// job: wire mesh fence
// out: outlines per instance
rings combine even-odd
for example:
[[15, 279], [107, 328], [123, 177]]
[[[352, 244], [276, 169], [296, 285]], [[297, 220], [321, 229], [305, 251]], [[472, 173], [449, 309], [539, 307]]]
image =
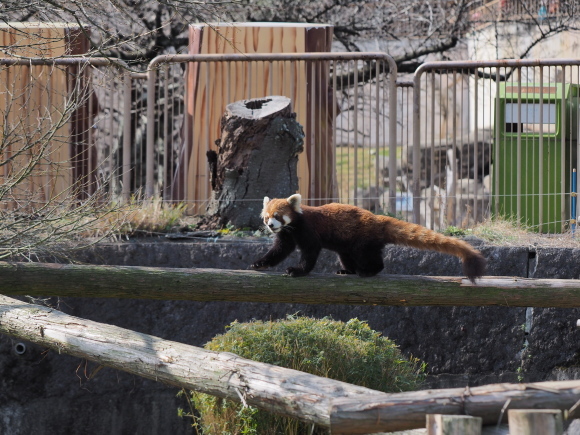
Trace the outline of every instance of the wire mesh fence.
[[[397, 76], [393, 59], [382, 53], [312, 53], [304, 54], [169, 56], [157, 58], [145, 73], [136, 73], [102, 59], [20, 60], [2, 60], [2, 146], [3, 208], [18, 200], [15, 188], [7, 189], [7, 176], [15, 173], [16, 162], [34, 153], [31, 142], [43, 132], [53, 132], [45, 142], [50, 150], [28, 184], [20, 184], [21, 194], [35, 192], [38, 205], [69, 185], [79, 201], [98, 192], [114, 200], [155, 197], [171, 203], [186, 203], [190, 213], [202, 213], [212, 194], [206, 154], [220, 137], [220, 120], [228, 103], [273, 95], [288, 95], [305, 133], [305, 149], [299, 159], [300, 194], [313, 205], [335, 201], [349, 203], [439, 229], [449, 226], [468, 227], [493, 216], [515, 220], [535, 231], [554, 233], [570, 230], [577, 213], [572, 205], [578, 185], [571, 180], [578, 165], [577, 147], [580, 64], [578, 60], [433, 62], [422, 65], [414, 75]], [[53, 114], [68, 113], [59, 125]]]
[[571, 199], [578, 188], [571, 183], [573, 172], [578, 168], [577, 145], [579, 62], [572, 60], [464, 62], [443, 62], [424, 64], [415, 75], [415, 106], [421, 109], [414, 111], [413, 160], [412, 175], [415, 220], [433, 228], [440, 228], [450, 225], [466, 227], [492, 216], [512, 220], [534, 231], [553, 233], [566, 232], [575, 221], [576, 212], [571, 209]]
[[[288, 96], [305, 132], [304, 152], [299, 156], [299, 174], [300, 192], [311, 205], [337, 201], [361, 204], [368, 191], [383, 185], [381, 172], [391, 144], [393, 152], [396, 148], [395, 129], [389, 125], [396, 120], [396, 113], [388, 104], [396, 101], [395, 90], [396, 68], [391, 58], [381, 53], [346, 54], [328, 53], [302, 54], [167, 56], [154, 59], [147, 86], [156, 89], [156, 98], [149, 100], [147, 119], [155, 119], [148, 134], [148, 165], [150, 178], [146, 180], [145, 190], [148, 195], [159, 195], [169, 201], [184, 201], [190, 204], [192, 212], [202, 212], [211, 196], [209, 168], [206, 157], [207, 151], [216, 150], [215, 141], [221, 137], [220, 120], [228, 104], [241, 100], [278, 95]], [[160, 148], [168, 142], [161, 127], [165, 114], [164, 99], [158, 95], [171, 94], [167, 87], [172, 82], [159, 80], [171, 68], [175, 69], [179, 65], [186, 66], [185, 79], [179, 95], [185, 95], [183, 123], [178, 140], [171, 139], [167, 150]], [[391, 129], [393, 140], [388, 140]]]

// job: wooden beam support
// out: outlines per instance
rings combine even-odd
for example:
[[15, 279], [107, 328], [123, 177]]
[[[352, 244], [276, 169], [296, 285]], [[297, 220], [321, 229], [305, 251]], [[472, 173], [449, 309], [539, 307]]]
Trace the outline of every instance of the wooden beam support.
[[580, 280], [531, 279], [511, 277], [484, 277], [474, 286], [466, 279], [458, 277], [439, 277], [384, 275], [369, 278], [323, 274], [313, 274], [300, 278], [292, 278], [279, 273], [242, 270], [198, 269], [180, 269], [121, 266], [45, 264], [41, 263], [10, 263], [0, 262], [0, 294], [16, 295], [75, 297], [99, 297], [175, 300], [257, 302], [404, 306], [498, 306], [521, 307], [556, 307], [565, 308], [580, 307]]
[[525, 384], [496, 384], [474, 387], [428, 390], [393, 394], [385, 401], [372, 397], [353, 400], [340, 398], [334, 399], [330, 417], [332, 434], [363, 434], [379, 432], [400, 431], [425, 426], [425, 414], [464, 415], [481, 417], [483, 425], [497, 425], [499, 417], [505, 414], [505, 409], [536, 409], [547, 408], [559, 410], [569, 410], [580, 400], [580, 380], [574, 381], [556, 381]]
[[428, 414], [426, 420], [427, 435], [481, 435], [482, 431], [482, 420], [480, 417], [476, 417], [461, 415]]

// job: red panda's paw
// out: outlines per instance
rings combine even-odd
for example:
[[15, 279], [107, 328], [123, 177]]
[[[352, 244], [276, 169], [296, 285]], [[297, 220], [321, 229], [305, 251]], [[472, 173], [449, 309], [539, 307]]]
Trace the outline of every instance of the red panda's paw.
[[286, 270], [286, 274], [292, 277], [299, 277], [304, 276], [307, 274], [301, 269], [292, 267], [288, 267]]
[[269, 266], [266, 263], [257, 261], [259, 262], [256, 262], [251, 265], [250, 264], [250, 269], [257, 270], [263, 270], [268, 269]]
[[337, 276], [338, 275], [350, 275], [355, 274], [357, 273], [349, 270], [343, 269], [336, 271]]

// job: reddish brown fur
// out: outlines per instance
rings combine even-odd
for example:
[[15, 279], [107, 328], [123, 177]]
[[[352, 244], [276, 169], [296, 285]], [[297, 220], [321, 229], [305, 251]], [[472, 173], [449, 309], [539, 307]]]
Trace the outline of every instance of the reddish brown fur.
[[[383, 268], [381, 251], [383, 246], [389, 243], [405, 245], [416, 248], [438, 251], [456, 256], [463, 260], [465, 274], [472, 280], [483, 275], [485, 268], [485, 260], [480, 252], [464, 241], [446, 236], [416, 224], [408, 223], [391, 217], [375, 215], [369, 211], [350, 205], [334, 203], [317, 207], [313, 207], [300, 205], [300, 197], [296, 195], [286, 199], [273, 199], [266, 203], [261, 215], [266, 222], [275, 215], [281, 220], [283, 215], [291, 218], [290, 225], [283, 225], [283, 230], [278, 233], [280, 239], [271, 251], [276, 256], [275, 249], [284, 248], [284, 252], [288, 251], [291, 243], [290, 236], [301, 249], [313, 251], [314, 263], [321, 247], [338, 252], [344, 268], [342, 273], [357, 273], [362, 276], [374, 275]], [[296, 275], [308, 273], [313, 266], [311, 258], [303, 258], [303, 270], [299, 268]], [[281, 238], [288, 239], [288, 245], [284, 244]], [[268, 267], [266, 255], [263, 266]], [[380, 266], [377, 257], [380, 253]], [[282, 235], [286, 231], [290, 235]]]

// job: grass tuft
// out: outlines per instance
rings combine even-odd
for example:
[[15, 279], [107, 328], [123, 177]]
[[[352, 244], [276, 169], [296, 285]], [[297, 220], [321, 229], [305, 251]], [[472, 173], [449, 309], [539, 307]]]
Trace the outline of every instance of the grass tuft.
[[[367, 323], [354, 318], [346, 323], [326, 318], [319, 320], [307, 317], [290, 317], [285, 320], [264, 322], [232, 323], [225, 334], [219, 335], [206, 344], [207, 349], [223, 352], [231, 352], [245, 358], [289, 368], [386, 392], [398, 392], [418, 389], [424, 379], [425, 365], [415, 358], [406, 359], [394, 343], [369, 327]], [[201, 428], [204, 434], [277, 434], [328, 433], [324, 428], [317, 428], [311, 433], [312, 426], [289, 418], [283, 417], [250, 407], [245, 408], [239, 403], [192, 391], [189, 396], [193, 406], [199, 413], [201, 418], [195, 419], [194, 426]]]

